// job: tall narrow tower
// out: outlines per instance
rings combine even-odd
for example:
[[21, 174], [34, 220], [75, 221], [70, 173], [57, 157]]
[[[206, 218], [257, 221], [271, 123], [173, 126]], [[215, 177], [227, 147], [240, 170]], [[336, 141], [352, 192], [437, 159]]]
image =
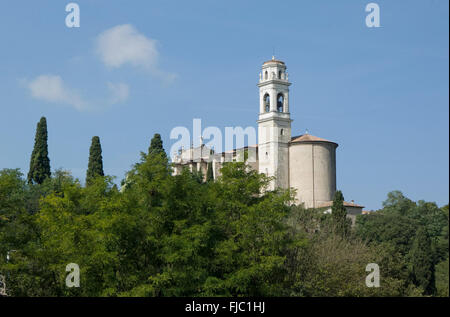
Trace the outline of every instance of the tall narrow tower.
[[271, 190], [277, 187], [284, 188], [289, 188], [289, 143], [291, 139], [291, 122], [289, 110], [289, 87], [288, 76], [285, 63], [272, 57], [272, 60], [268, 61], [263, 64], [258, 85], [260, 92], [260, 105], [258, 125], [258, 150], [259, 172], [275, 178], [271, 185]]

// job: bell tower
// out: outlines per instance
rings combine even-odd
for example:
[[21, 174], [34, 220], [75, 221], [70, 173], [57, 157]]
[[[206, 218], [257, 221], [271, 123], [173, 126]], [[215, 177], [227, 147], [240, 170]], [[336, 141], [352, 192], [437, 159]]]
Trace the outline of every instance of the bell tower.
[[289, 85], [288, 76], [285, 63], [272, 57], [273, 59], [263, 63], [258, 85], [260, 96], [260, 101], [258, 125], [258, 150], [259, 172], [275, 178], [271, 184], [270, 189], [281, 188], [289, 188], [289, 143], [291, 139], [291, 122], [289, 110]]

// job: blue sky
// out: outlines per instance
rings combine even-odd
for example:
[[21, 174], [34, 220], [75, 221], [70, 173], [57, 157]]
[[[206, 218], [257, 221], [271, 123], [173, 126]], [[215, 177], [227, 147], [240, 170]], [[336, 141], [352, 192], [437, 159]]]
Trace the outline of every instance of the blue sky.
[[[411, 199], [435, 201], [441, 206], [449, 201], [449, 85], [448, 0], [412, 1], [377, 1], [381, 10], [381, 28], [367, 28], [365, 22], [367, 1], [222, 1], [119, 1], [79, 0], [82, 27], [69, 29], [65, 25], [65, 5], [71, 1], [51, 0], [29, 1], [11, 0], [0, 3], [0, 168], [18, 168], [27, 173], [37, 123], [42, 115], [48, 117], [49, 149], [52, 169], [65, 168], [84, 181], [91, 136], [99, 135], [102, 143], [105, 172], [121, 179], [132, 164], [138, 161], [140, 151], [146, 151], [153, 133], [161, 133], [167, 151], [175, 140], [169, 138], [171, 129], [177, 126], [192, 127], [192, 118], [201, 118], [203, 126], [256, 126], [258, 107], [258, 90], [256, 85], [261, 64], [270, 58], [274, 48], [276, 57], [286, 62], [291, 83], [290, 102], [293, 135], [302, 134], [307, 128], [311, 134], [337, 142], [337, 185], [347, 200], [354, 200], [370, 209], [378, 209], [390, 190], [400, 190]], [[114, 46], [124, 42], [126, 58], [114, 53]]]

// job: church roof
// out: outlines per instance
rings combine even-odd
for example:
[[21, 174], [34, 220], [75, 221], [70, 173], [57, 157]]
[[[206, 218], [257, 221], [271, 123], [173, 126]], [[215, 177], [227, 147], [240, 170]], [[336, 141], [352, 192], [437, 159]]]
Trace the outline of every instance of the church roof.
[[332, 143], [337, 145], [337, 143], [331, 141], [318, 137], [308, 134], [302, 134], [304, 135], [296, 136], [291, 138], [291, 143], [316, 142], [323, 142]]
[[[364, 206], [360, 205], [357, 204], [352, 201], [353, 202], [348, 202], [344, 201], [343, 203], [344, 207], [351, 207], [360, 208], [364, 208]], [[319, 204], [318, 208], [327, 207], [331, 207], [333, 203], [333, 201], [329, 201]]]
[[273, 58], [273, 59], [270, 60], [263, 63], [263, 65], [270, 63], [277, 63], [282, 64], [284, 65], [285, 63], [283, 61], [279, 60], [277, 60]]

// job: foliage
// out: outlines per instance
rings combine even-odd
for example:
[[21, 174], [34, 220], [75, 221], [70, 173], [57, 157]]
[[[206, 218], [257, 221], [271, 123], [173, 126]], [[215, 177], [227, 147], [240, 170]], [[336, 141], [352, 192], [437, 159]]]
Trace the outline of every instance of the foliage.
[[212, 162], [208, 162], [207, 166], [206, 181], [209, 182], [215, 181], [214, 180], [213, 170], [213, 166]]
[[88, 164], [88, 168], [86, 176], [86, 185], [90, 185], [96, 177], [100, 176], [104, 176], [103, 165], [102, 150], [100, 142], [100, 138], [98, 136], [94, 136], [91, 142], [89, 160]]
[[333, 224], [337, 234], [343, 237], [348, 236], [350, 229], [350, 224], [347, 218], [347, 212], [344, 206], [344, 197], [341, 191], [339, 190], [335, 193], [331, 210], [331, 214], [333, 222]]
[[443, 297], [449, 297], [449, 258], [447, 258], [447, 259], [441, 262], [437, 265], [436, 266], [436, 273], [435, 271], [436, 281], [437, 295]]
[[[435, 276], [434, 269], [437, 264], [444, 261], [448, 258], [448, 206], [440, 208], [434, 203], [420, 201], [414, 202], [407, 198], [400, 191], [394, 191], [388, 194], [388, 198], [383, 204], [383, 209], [368, 215], [361, 215], [357, 217], [355, 232], [357, 236], [371, 245], [382, 246], [384, 250], [390, 254], [390, 258], [396, 261], [395, 274], [404, 281], [404, 288], [413, 286], [420, 289], [424, 295], [436, 295]], [[448, 281], [445, 277], [445, 271], [441, 267], [439, 281], [441, 289], [445, 290], [445, 282], [448, 290]]]
[[[405, 281], [406, 276], [399, 274], [401, 263], [398, 262], [401, 257], [391, 255], [384, 246], [364, 243], [360, 238], [350, 235], [344, 237], [333, 228], [329, 231], [327, 227], [333, 224], [330, 220], [330, 215], [324, 215], [321, 209], [305, 209], [296, 205], [292, 209], [289, 219], [290, 228], [300, 236], [304, 235], [308, 238], [301, 248], [289, 256], [288, 264], [289, 276], [294, 279], [288, 284], [292, 286], [289, 295], [296, 296], [409, 296], [421, 295], [419, 291], [413, 286], [408, 285]], [[366, 273], [365, 269], [368, 263], [376, 263], [380, 265], [381, 288], [368, 288], [365, 283]]]
[[151, 143], [148, 152], [150, 154], [160, 154], [164, 156], [166, 156], [166, 154], [163, 147], [163, 144], [160, 133], [159, 135], [157, 132], [151, 140]]
[[46, 118], [42, 117], [37, 125], [34, 148], [31, 156], [30, 165], [30, 169], [28, 175], [28, 183], [33, 183], [42, 184], [46, 178], [50, 177], [51, 173], [50, 168], [50, 161], [48, 157], [48, 150], [47, 139], [48, 139]]
[[432, 252], [431, 247], [431, 242], [430, 238], [423, 227], [418, 229], [418, 231], [415, 237], [413, 245], [409, 255], [411, 259], [411, 272], [414, 284], [418, 286], [423, 290], [426, 295], [433, 295], [436, 291], [435, 286], [434, 265], [434, 261]]
[[449, 221], [448, 223], [449, 215], [449, 205], [442, 207], [441, 209], [446, 219], [446, 224], [442, 230], [441, 236], [439, 238], [436, 249], [438, 253], [438, 259], [442, 259], [436, 266], [435, 278], [436, 282], [437, 295], [447, 297], [449, 296]]
[[[41, 182], [27, 182], [19, 170], [7, 169], [0, 171], [0, 273], [6, 277], [8, 295], [14, 296], [412, 296], [431, 295], [448, 296], [448, 206], [439, 209], [434, 203], [410, 201], [399, 192], [390, 193], [383, 209], [369, 215], [359, 215], [355, 228], [351, 228], [347, 219], [341, 191], [336, 194], [331, 216], [320, 209], [308, 209], [293, 205], [294, 192], [287, 190], [269, 190], [270, 178], [249, 168], [245, 162], [232, 162], [224, 164], [215, 182], [204, 182], [201, 174], [185, 169], [173, 176], [160, 136], [154, 135], [148, 153], [141, 153], [141, 159], [129, 170], [120, 192], [114, 183], [114, 179], [99, 172], [92, 173], [88, 186], [83, 186], [66, 171], [58, 170]], [[378, 263], [381, 271], [381, 288], [370, 288], [365, 285], [367, 263]], [[66, 266], [71, 262], [80, 266], [81, 288], [69, 288], [65, 286]], [[93, 141], [91, 148], [92, 167], [101, 161], [100, 142]]]

